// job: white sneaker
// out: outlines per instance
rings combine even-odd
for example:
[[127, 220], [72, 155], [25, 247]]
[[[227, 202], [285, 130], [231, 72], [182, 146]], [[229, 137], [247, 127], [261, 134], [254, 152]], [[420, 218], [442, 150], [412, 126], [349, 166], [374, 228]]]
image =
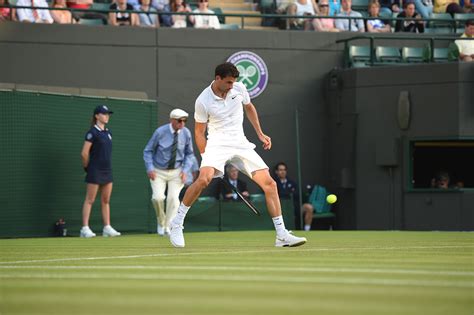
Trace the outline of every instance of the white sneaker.
[[168, 227], [167, 226], [164, 230], [164, 235], [168, 237], [170, 236], [170, 228]]
[[112, 227], [109, 224], [108, 226], [104, 226], [103, 231], [103, 237], [113, 237], [120, 236], [121, 234], [121, 233], [117, 231]]
[[185, 247], [185, 242], [183, 232], [183, 226], [181, 225], [172, 225], [170, 228], [170, 240], [171, 244], [175, 247]]
[[159, 223], [157, 226], [157, 234], [160, 236], [164, 236], [165, 232], [164, 226], [163, 228]]
[[89, 238], [95, 237], [97, 235], [87, 226], [85, 226], [81, 228], [80, 233], [80, 237]]
[[276, 237], [275, 246], [278, 247], [294, 247], [302, 245], [306, 243], [307, 239], [304, 237], [298, 237], [293, 235], [291, 231], [287, 231], [286, 235], [282, 236], [278, 236]]

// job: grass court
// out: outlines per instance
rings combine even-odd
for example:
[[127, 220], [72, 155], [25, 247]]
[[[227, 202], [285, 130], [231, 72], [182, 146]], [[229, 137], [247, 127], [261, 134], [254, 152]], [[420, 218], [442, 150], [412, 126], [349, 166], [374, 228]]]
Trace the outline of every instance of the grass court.
[[218, 314], [431, 314], [474, 314], [474, 234], [467, 232], [426, 232], [298, 231], [297, 235], [309, 238], [306, 245], [294, 248], [274, 248], [274, 231], [185, 233], [186, 249], [172, 248], [167, 238], [151, 235], [127, 235], [116, 238], [81, 239], [76, 237], [58, 238], [0, 239], [0, 314]]

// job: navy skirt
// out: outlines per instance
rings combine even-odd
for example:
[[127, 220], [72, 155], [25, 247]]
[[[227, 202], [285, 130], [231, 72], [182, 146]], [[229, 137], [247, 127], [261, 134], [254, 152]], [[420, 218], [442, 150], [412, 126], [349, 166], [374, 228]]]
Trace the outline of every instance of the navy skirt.
[[88, 170], [86, 177], [85, 182], [93, 184], [97, 184], [101, 185], [113, 182], [112, 170]]

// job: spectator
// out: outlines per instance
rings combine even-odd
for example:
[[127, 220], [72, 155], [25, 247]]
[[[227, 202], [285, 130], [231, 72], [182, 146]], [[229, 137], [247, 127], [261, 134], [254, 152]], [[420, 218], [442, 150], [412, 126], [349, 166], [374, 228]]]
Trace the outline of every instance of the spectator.
[[53, 19], [50, 14], [49, 10], [41, 9], [39, 10], [35, 8], [46, 8], [49, 6], [45, 0], [18, 0], [17, 6], [21, 6], [34, 7], [27, 9], [17, 9], [18, 18], [20, 22], [37, 23], [45, 23], [49, 24], [53, 23]]
[[[382, 33], [391, 32], [391, 26], [383, 21], [379, 19], [368, 19], [366, 23], [367, 28], [367, 32], [372, 33]], [[379, 16], [380, 4], [376, 1], [369, 3], [368, 9], [369, 17], [372, 18], [378, 18]]]
[[467, 20], [465, 24], [465, 30], [461, 38], [469, 38], [472, 40], [456, 40], [455, 42], [458, 48], [459, 52], [459, 60], [462, 61], [470, 62], [474, 61], [474, 20]]
[[139, 11], [143, 11], [148, 13], [139, 13], [139, 22], [140, 26], [148, 27], [152, 27], [156, 28], [160, 26], [159, 18], [157, 12], [157, 10], [151, 6], [150, 5], [150, 0], [140, 0], [140, 5], [138, 8]]
[[[51, 10], [51, 15], [55, 23], [62, 24], [70, 24], [74, 22], [71, 12], [66, 10]], [[52, 4], [52, 8], [60, 8], [64, 9], [67, 8], [65, 0], [53, 0]]]
[[[390, 16], [391, 18], [392, 12], [398, 12], [399, 10], [398, 5], [393, 3], [393, 1], [391, 0], [379, 0], [380, 8], [380, 14], [386, 16]], [[398, 11], [393, 11], [396, 10]]]
[[[288, 15], [307, 16], [314, 16], [319, 13], [319, 9], [315, 1], [316, 0], [298, 0], [289, 6], [288, 11]], [[316, 19], [312, 18], [302, 18], [295, 22], [298, 24], [293, 24], [293, 29], [299, 29], [303, 28], [305, 30], [309, 30], [311, 29], [316, 30], [316, 23], [317, 25]], [[291, 29], [291, 24], [290, 27]]]
[[276, 181], [279, 197], [282, 199], [289, 199], [297, 197], [297, 187], [296, 183], [287, 177], [287, 166], [284, 162], [280, 162], [275, 165], [274, 169], [275, 177], [275, 183]]
[[[196, 15], [198, 16], [193, 16], [194, 20], [194, 26], [195, 28], [216, 29], [220, 29], [220, 23], [216, 15]], [[193, 11], [193, 12], [198, 13], [203, 13], [214, 14], [214, 11], [213, 11], [208, 8], [208, 4], [209, 4], [208, 0], [199, 0], [198, 8]]]
[[341, 12], [341, 5], [340, 0], [329, 0], [329, 16], [335, 16]]
[[463, 9], [462, 8], [459, 3], [459, 0], [434, 0], [434, 7], [433, 11], [436, 13], [450, 13], [453, 17], [455, 13], [464, 13]]
[[[134, 26], [139, 25], [139, 19], [136, 13], [128, 12], [109, 12], [109, 16], [108, 23], [114, 26], [122, 26], [129, 25]], [[112, 3], [110, 6], [110, 10], [131, 11], [134, 9], [131, 5], [127, 3], [127, 0], [117, 0], [117, 2]]]
[[430, 18], [432, 13], [433, 13], [433, 1], [431, 0], [414, 0], [415, 8], [417, 12], [421, 15], [423, 19], [428, 19]]
[[[273, 13], [281, 15], [289, 14], [289, 10], [290, 6], [294, 3], [294, 0], [276, 0], [276, 8], [274, 13], [273, 11]], [[295, 23], [295, 19], [293, 18], [276, 18], [275, 24], [280, 28], [278, 29], [290, 29], [290, 25], [294, 25]]]
[[[336, 19], [335, 24], [336, 28], [342, 31], [365, 32], [364, 23], [362, 19]], [[352, 3], [352, 0], [342, 0], [342, 11], [336, 17], [362, 17], [361, 13], [354, 11], [352, 11], [351, 7]]]
[[100, 189], [101, 197], [102, 217], [104, 226], [103, 229], [103, 237], [110, 237], [122, 235], [114, 229], [110, 224], [110, 200], [112, 191], [113, 181], [111, 162], [112, 146], [112, 135], [109, 129], [105, 126], [109, 122], [110, 116], [113, 112], [108, 109], [107, 106], [97, 106], [94, 111], [90, 130], [86, 133], [85, 140], [81, 153], [83, 167], [87, 174], [85, 180], [87, 184], [86, 189], [86, 195], [82, 210], [82, 227], [79, 236], [87, 238], [95, 237], [97, 235], [89, 228], [89, 220], [92, 206]]
[[[4, 8], [0, 8], [0, 22], [4, 21], [8, 21], [12, 20], [12, 13], [13, 15], [12, 9], [7, 7], [2, 7]], [[6, 5], [4, 6], [9, 6], [9, 4], [8, 0], [0, 0], [0, 6]]]
[[[179, 205], [179, 194], [186, 181], [186, 174], [191, 167], [193, 153], [191, 133], [185, 126], [189, 114], [180, 109], [175, 109], [170, 112], [170, 123], [164, 125], [156, 129], [153, 135], [147, 144], [143, 152], [143, 156], [147, 173], [153, 192], [152, 201], [157, 217], [157, 232], [159, 236], [169, 235], [170, 222], [176, 214], [177, 209]], [[167, 196], [165, 196], [165, 190], [167, 190]], [[165, 210], [165, 199], [166, 201], [166, 213]]]
[[472, 6], [471, 1], [472, 0], [464, 0], [464, 2], [462, 4], [463, 11], [466, 13], [474, 13], [474, 6]]
[[[315, 24], [316, 30], [324, 32], [339, 32], [340, 30], [335, 27], [334, 20], [333, 18], [317, 18]], [[328, 16], [329, 14], [329, 0], [320, 0], [319, 3], [320, 15], [323, 16]]]
[[431, 187], [433, 188], [444, 189], [448, 189], [450, 184], [450, 177], [448, 172], [444, 171], [440, 171], [436, 173], [434, 178], [431, 181]]
[[[87, 10], [90, 9], [93, 3], [93, 0], [66, 0], [67, 7], [73, 9]], [[87, 12], [85, 11], [73, 11], [72, 14], [75, 20], [77, 21], [81, 18], [104, 18], [104, 13], [100, 14], [101, 13], [95, 13], [97, 14]]]
[[[188, 21], [190, 24], [194, 24], [194, 18], [193, 16], [164, 14], [163, 17], [163, 25], [168, 26], [175, 28], [183, 28], [187, 27]], [[181, 13], [192, 12], [190, 6], [186, 4], [183, 0], [171, 0], [169, 5], [164, 7], [164, 12], [177, 13]]]
[[167, 6], [169, 6], [170, 1], [168, 0], [152, 0], [151, 2], [151, 6], [155, 8], [158, 12], [162, 12], [165, 8]]
[[405, 18], [405, 20], [397, 20], [395, 30], [395, 32], [403, 32], [424, 33], [424, 23], [421, 19], [421, 17], [415, 10], [415, 4], [412, 2], [405, 2], [403, 5], [404, 11], [399, 14], [396, 18]]
[[[247, 189], [247, 184], [243, 181], [238, 178], [239, 172], [237, 168], [229, 163], [226, 168], [226, 176], [222, 179], [234, 187], [236, 187], [239, 192], [245, 197], [249, 197], [249, 193]], [[221, 182], [219, 190], [224, 200], [233, 201], [240, 201], [240, 200], [237, 194], [233, 192], [233, 190], [225, 183]]]
[[[399, 13], [401, 10], [401, 6], [400, 1], [403, 1], [401, 0], [393, 0], [393, 3], [392, 0], [390, 0], [392, 2], [391, 7], [391, 11], [394, 13]], [[387, 0], [385, 0], [387, 1], [389, 0]]]

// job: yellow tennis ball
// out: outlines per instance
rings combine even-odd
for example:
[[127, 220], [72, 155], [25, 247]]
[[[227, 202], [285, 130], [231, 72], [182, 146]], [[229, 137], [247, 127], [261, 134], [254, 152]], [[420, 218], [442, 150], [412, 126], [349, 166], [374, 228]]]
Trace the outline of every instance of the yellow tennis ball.
[[326, 201], [330, 204], [332, 204], [336, 202], [337, 200], [337, 196], [333, 194], [331, 194], [327, 196]]

